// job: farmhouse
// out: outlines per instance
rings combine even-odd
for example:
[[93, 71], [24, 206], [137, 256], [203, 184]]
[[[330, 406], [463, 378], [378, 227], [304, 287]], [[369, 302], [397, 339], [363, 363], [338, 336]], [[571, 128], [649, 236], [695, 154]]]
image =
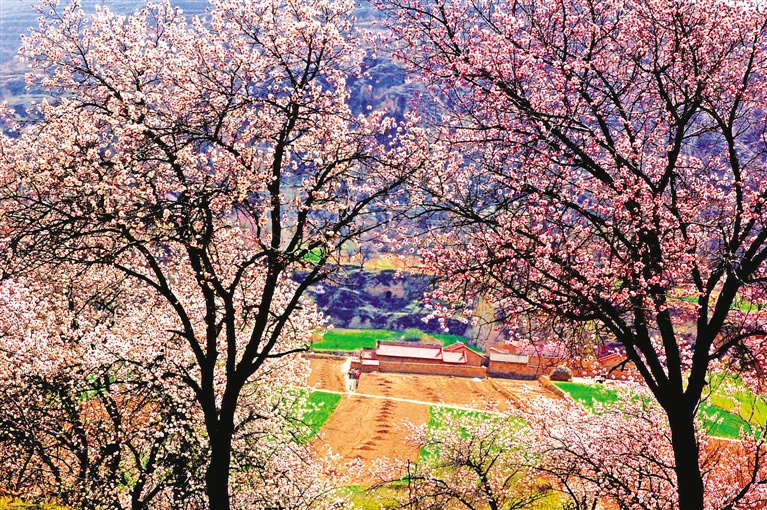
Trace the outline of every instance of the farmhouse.
[[[522, 342], [510, 342], [500, 347], [491, 348], [486, 356], [472, 350], [460, 341], [446, 347], [436, 344], [384, 342], [379, 341], [373, 349], [362, 349], [358, 358], [351, 361], [351, 368], [364, 373], [382, 372], [446, 375], [468, 377], [494, 377], [524, 379], [533, 379], [551, 372], [553, 368], [559, 365], [568, 365], [576, 375], [604, 374], [625, 358], [614, 352], [604, 355], [593, 361], [588, 368], [574, 363], [560, 345], [533, 345]], [[626, 370], [614, 372], [612, 376], [624, 375]]]
[[486, 356], [472, 350], [462, 343], [458, 342], [446, 347], [440, 345], [424, 344], [381, 342], [377, 342], [375, 349], [363, 349], [358, 359], [352, 361], [352, 367], [357, 368], [364, 372], [371, 372], [375, 371], [388, 372], [430, 374], [448, 375], [470, 377], [486, 377]]

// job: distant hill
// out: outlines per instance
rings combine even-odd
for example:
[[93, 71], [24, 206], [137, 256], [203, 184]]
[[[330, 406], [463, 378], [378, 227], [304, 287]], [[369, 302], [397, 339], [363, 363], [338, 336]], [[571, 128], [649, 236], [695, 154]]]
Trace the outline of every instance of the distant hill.
[[[429, 334], [444, 333], [437, 320], [426, 322], [422, 321], [430, 312], [424, 308], [422, 301], [425, 293], [430, 290], [433, 277], [429, 275], [403, 272], [399, 277], [395, 270], [368, 271], [346, 268], [335, 282], [325, 282], [310, 289], [309, 294], [333, 326], [345, 328], [405, 330], [409, 328], [416, 328]], [[448, 324], [450, 334], [463, 335], [468, 328], [467, 324], [451, 320]]]

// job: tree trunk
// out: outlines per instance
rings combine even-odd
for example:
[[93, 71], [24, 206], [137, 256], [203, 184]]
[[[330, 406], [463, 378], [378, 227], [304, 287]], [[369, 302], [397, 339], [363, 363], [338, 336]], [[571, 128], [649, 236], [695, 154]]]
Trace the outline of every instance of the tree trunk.
[[210, 434], [210, 462], [206, 474], [206, 487], [209, 503], [209, 510], [230, 510], [229, 487], [229, 481], [231, 449], [233, 434], [233, 427], [228, 427], [223, 425], [219, 422], [219, 427], [214, 434]]
[[679, 510], [703, 510], [704, 504], [704, 486], [699, 464], [699, 449], [696, 439], [694, 421], [694, 413], [686, 409], [686, 405], [680, 400], [674, 409], [667, 409], [672, 438], [672, 443], [675, 459], [675, 470], [677, 477], [677, 487], [679, 502]]

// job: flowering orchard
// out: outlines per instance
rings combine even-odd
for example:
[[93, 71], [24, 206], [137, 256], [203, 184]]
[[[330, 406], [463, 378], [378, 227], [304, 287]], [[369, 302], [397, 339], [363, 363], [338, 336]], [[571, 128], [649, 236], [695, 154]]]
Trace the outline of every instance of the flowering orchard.
[[[664, 510], [678, 507], [678, 499], [673, 445], [665, 413], [640, 382], [616, 390], [616, 401], [609, 405], [595, 403], [590, 411], [570, 399], [539, 398], [507, 413], [492, 411], [485, 413], [432, 408], [432, 419], [427, 426], [410, 426], [409, 440], [423, 448], [418, 463], [386, 462], [380, 464], [377, 474], [384, 483], [407, 484], [407, 490], [400, 491], [401, 506], [422, 509], [457, 508], [471, 510], [488, 508], [499, 510], [564, 508], [574, 510], [594, 510], [601, 507], [625, 510]], [[762, 439], [745, 434], [737, 441], [711, 438], [699, 429], [697, 440], [701, 449], [700, 463], [704, 474], [705, 509], [761, 509], [767, 504], [767, 453]]]
[[[32, 109], [33, 122], [15, 126], [17, 132], [0, 140], [3, 271], [20, 282], [49, 273], [65, 279], [60, 284], [75, 291], [98, 289], [102, 278], [120, 280], [124, 290], [106, 308], [130, 319], [131, 330], [113, 333], [123, 322], [106, 320], [44, 356], [56, 364], [55, 356], [93, 357], [87, 346], [115, 335], [117, 345], [108, 354], [142, 369], [127, 370], [154, 391], [180, 394], [204, 450], [203, 467], [185, 464], [176, 470], [199, 468], [205, 472], [201, 490], [209, 507], [217, 510], [266, 504], [263, 496], [293, 507], [302, 506], [279, 486], [290, 471], [300, 474], [297, 485], [312, 489], [312, 466], [296, 469], [299, 450], [271, 437], [285, 438], [288, 432], [266, 426], [278, 407], [277, 387], [291, 383], [303, 372], [293, 355], [307, 347], [311, 333], [323, 325], [320, 313], [302, 297], [308, 287], [332, 274], [341, 245], [393, 218], [398, 189], [423, 147], [417, 129], [406, 130], [380, 112], [357, 116], [347, 106], [346, 78], [360, 72], [361, 42], [353, 22], [353, 4], [345, 0], [265, 1], [214, 0], [208, 19], [188, 19], [167, 3], [150, 4], [131, 16], [119, 16], [105, 8], [86, 16], [75, 2], [62, 8], [53, 1], [43, 3], [39, 27], [24, 38], [21, 56], [29, 66], [28, 84], [42, 87], [55, 96]], [[119, 483], [133, 485], [141, 470], [135, 464]], [[73, 296], [75, 302], [104, 311], [99, 301], [87, 301], [84, 294]], [[161, 399], [154, 404], [159, 415], [144, 418], [157, 423], [167, 408]], [[47, 294], [28, 296], [37, 303], [56, 298]], [[244, 439], [261, 437], [258, 448]], [[51, 473], [61, 467], [54, 461], [47, 466]], [[101, 465], [119, 461], [105, 455]], [[131, 450], [130, 435], [123, 446]]]
[[[174, 325], [173, 310], [146, 286], [136, 285], [112, 270], [92, 270], [87, 279], [64, 273], [65, 266], [58, 266], [56, 277], [37, 274], [35, 278], [3, 282], [1, 320], [3, 341], [0, 376], [0, 454], [4, 468], [0, 480], [0, 490], [32, 501], [52, 499], [74, 508], [202, 508], [206, 507], [205, 474], [209, 453], [204, 434], [204, 416], [195, 401], [193, 390], [184, 381], [195, 369], [195, 360], [179, 337], [168, 332]], [[238, 403], [237, 424], [232, 446], [234, 506], [247, 508], [288, 504], [293, 508], [339, 508], [343, 503], [331, 496], [340, 479], [332, 457], [317, 460], [309, 449], [294, 438], [308, 433], [293, 416], [296, 397], [287, 387], [304, 383], [305, 361], [288, 356], [268, 362], [249, 382]]]
[[[52, 0], [41, 7], [40, 26], [24, 38], [21, 56], [29, 66], [28, 83], [51, 93], [12, 134], [0, 136], [0, 259], [3, 271], [2, 452], [14, 470], [1, 481], [42, 496], [47, 489], [82, 508], [200, 505], [219, 510], [281, 505], [300, 507], [344, 505], [325, 492], [339, 476], [297, 443], [283, 415], [287, 386], [300, 380], [304, 369], [296, 357], [324, 319], [304, 296], [306, 289], [334, 273], [344, 245], [398, 218], [395, 213], [417, 203], [419, 224], [433, 227], [422, 255], [441, 279], [435, 314], [446, 316], [479, 299], [489, 300], [511, 328], [528, 323], [622, 345], [657, 405], [623, 422], [606, 414], [604, 427], [584, 418], [570, 421], [584, 430], [561, 447], [549, 474], [578, 472], [582, 487], [603, 487], [630, 508], [759, 507], [765, 448], [757, 439], [722, 448], [701, 435], [696, 418], [711, 372], [733, 373], [757, 390], [765, 363], [767, 143], [767, 15], [759, 2], [676, 0], [478, 0], [382, 0], [399, 57], [424, 84], [440, 113], [427, 133], [414, 115], [398, 125], [382, 111], [354, 116], [348, 105], [348, 77], [357, 76], [368, 44], [354, 26], [353, 3], [346, 0], [214, 0], [208, 17], [188, 19], [167, 3], [150, 4], [129, 17], [104, 9], [86, 17], [77, 2], [61, 8]], [[605, 452], [612, 446], [637, 455], [621, 458], [625, 469], [614, 470]], [[490, 483], [476, 501], [517, 498]], [[717, 463], [751, 470], [716, 471], [710, 459], [718, 451]], [[537, 499], [537, 486], [528, 479], [524, 498]], [[444, 482], [465, 488], [473, 474]], [[513, 453], [506, 468], [529, 462]], [[430, 492], [435, 486], [428, 475], [420, 487]], [[543, 428], [553, 442], [564, 435]], [[582, 496], [577, 505], [596, 504]]]
[[438, 297], [446, 304], [438, 313], [455, 314], [458, 302], [471, 303], [480, 297], [491, 300], [510, 325], [532, 315], [540, 323], [554, 320], [559, 327], [584, 325], [596, 339], [620, 342], [669, 421], [678, 507], [684, 510], [704, 508], [704, 453], [696, 435], [695, 417], [707, 379], [713, 368], [738, 371], [755, 385], [764, 366], [767, 265], [767, 186], [765, 105], [767, 101], [767, 16], [762, 2], [627, 0], [482, 0], [474, 2], [415, 0], [382, 0], [397, 44], [395, 51], [444, 108], [435, 122], [434, 171], [422, 175], [415, 184], [415, 198], [448, 225], [423, 253], [430, 267], [444, 277]]

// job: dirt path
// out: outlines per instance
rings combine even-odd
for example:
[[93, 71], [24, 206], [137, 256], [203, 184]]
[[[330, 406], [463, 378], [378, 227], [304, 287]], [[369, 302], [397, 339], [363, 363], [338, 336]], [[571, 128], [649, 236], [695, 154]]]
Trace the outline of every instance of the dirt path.
[[505, 409], [507, 399], [500, 393], [486, 380], [475, 380], [468, 378], [427, 375], [380, 373], [369, 373], [362, 376], [357, 392], [375, 395], [390, 395], [402, 398], [428, 402], [448, 404], [485, 409]]
[[[456, 409], [468, 411], [477, 411], [477, 406], [465, 406], [454, 404], [447, 404], [439, 402], [424, 401], [420, 400], [390, 396], [361, 393], [359, 391], [349, 392], [350, 391], [343, 392], [323, 389], [322, 391], [343, 395], [351, 397], [367, 398], [414, 404], [426, 406], [434, 406], [447, 407], [451, 409]], [[484, 410], [482, 412], [502, 414], [500, 411]]]

